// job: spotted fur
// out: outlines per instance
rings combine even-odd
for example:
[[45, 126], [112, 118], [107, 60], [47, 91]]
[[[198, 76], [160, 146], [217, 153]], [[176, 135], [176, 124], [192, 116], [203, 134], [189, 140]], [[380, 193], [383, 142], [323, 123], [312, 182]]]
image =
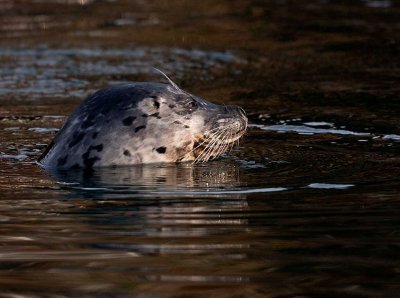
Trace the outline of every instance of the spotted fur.
[[106, 166], [189, 161], [204, 161], [218, 156], [230, 148], [245, 132], [247, 125], [247, 119], [242, 110], [236, 106], [223, 106], [217, 105], [183, 91], [173, 84], [151, 83], [133, 83], [114, 86], [98, 91], [86, 99], [82, 103], [69, 118], [51, 144], [39, 159], [39, 163], [45, 167], [69, 168]]

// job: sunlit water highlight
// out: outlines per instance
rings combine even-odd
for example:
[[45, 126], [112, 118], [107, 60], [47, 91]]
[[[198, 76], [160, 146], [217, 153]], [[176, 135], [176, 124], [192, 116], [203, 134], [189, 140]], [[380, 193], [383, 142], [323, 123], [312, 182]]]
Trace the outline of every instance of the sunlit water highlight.
[[269, 125], [251, 124], [248, 126], [264, 130], [271, 131], [275, 131], [281, 133], [293, 132], [305, 135], [324, 134], [351, 135], [350, 136], [374, 137], [386, 140], [400, 141], [400, 135], [394, 134], [386, 134], [388, 135], [380, 134], [382, 135], [363, 132], [356, 132], [348, 130], [343, 129], [331, 128], [318, 128], [318, 126], [333, 126], [333, 124], [325, 122], [313, 122], [309, 123], [304, 123], [304, 125], [291, 125], [287, 124], [279, 125]]

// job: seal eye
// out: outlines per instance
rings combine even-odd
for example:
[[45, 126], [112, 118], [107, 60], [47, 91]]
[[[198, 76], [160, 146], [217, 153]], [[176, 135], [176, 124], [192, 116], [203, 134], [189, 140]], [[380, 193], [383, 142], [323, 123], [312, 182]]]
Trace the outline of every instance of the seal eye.
[[191, 113], [197, 106], [197, 102], [193, 100], [191, 101], [190, 101], [185, 104], [186, 108], [190, 110]]

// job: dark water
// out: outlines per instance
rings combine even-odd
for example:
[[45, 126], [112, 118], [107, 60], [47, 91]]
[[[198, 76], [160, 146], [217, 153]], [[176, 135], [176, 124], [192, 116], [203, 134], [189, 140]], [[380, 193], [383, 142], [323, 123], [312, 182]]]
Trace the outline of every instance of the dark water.
[[[0, 297], [387, 297], [398, 297], [400, 289], [400, 9], [399, 2], [394, 0], [314, 1], [138, 1], [53, 0], [23, 1], [0, 0]], [[217, 103], [239, 104], [247, 111], [250, 121], [248, 133], [237, 148], [222, 158], [205, 164], [156, 165], [94, 170], [45, 173], [34, 163], [72, 110], [87, 94], [110, 83], [143, 80], [162, 81], [152, 67], [164, 69], [182, 88]]]

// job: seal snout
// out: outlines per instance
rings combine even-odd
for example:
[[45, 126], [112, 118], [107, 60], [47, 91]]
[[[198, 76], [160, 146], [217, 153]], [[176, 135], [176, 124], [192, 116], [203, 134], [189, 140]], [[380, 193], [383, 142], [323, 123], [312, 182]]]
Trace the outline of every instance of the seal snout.
[[233, 106], [235, 109], [238, 116], [238, 120], [240, 123], [240, 131], [243, 131], [244, 134], [247, 128], [248, 120], [246, 113], [244, 109], [238, 106]]
[[237, 139], [244, 134], [247, 128], [248, 120], [245, 111], [241, 107], [234, 105], [228, 105], [223, 107], [225, 112], [225, 113], [219, 115], [216, 125], [222, 129], [226, 129], [229, 130], [233, 137], [237, 136]]

